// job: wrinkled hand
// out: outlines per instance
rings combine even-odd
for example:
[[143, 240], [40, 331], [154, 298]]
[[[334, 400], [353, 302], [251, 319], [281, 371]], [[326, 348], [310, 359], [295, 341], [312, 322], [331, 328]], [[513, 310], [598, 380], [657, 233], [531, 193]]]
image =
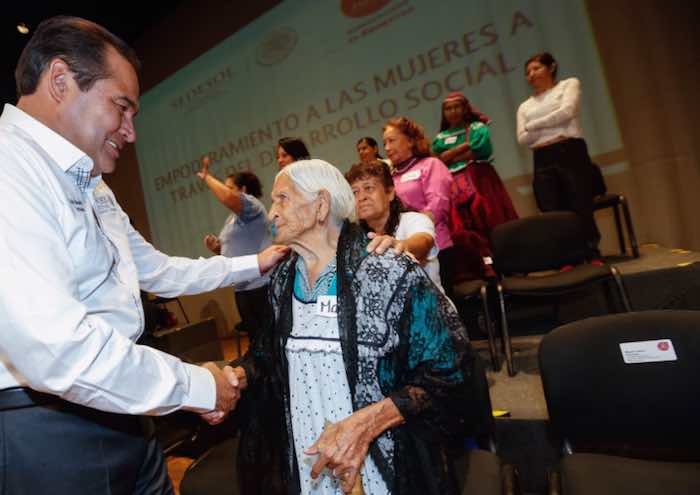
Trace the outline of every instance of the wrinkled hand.
[[366, 249], [370, 253], [382, 254], [392, 247], [395, 254], [398, 255], [402, 254], [406, 249], [405, 244], [401, 241], [389, 235], [382, 235], [371, 232], [367, 234], [371, 240]]
[[361, 481], [358, 476], [368, 452], [369, 445], [373, 438], [371, 430], [371, 416], [363, 409], [336, 423], [328, 424], [319, 438], [313, 445], [305, 450], [306, 455], [320, 455], [312, 467], [311, 475], [314, 480], [322, 473], [325, 468], [332, 470], [334, 475], [341, 481], [341, 488], [345, 494], [351, 493], [356, 483]]
[[209, 174], [210, 159], [209, 156], [204, 156], [201, 160], [201, 164], [202, 168], [197, 172], [197, 176], [201, 179], [204, 180]]
[[231, 366], [225, 366], [222, 371], [214, 363], [208, 362], [202, 366], [209, 370], [214, 377], [216, 388], [216, 401], [214, 410], [200, 415], [205, 421], [212, 425], [220, 424], [235, 407], [240, 397], [240, 387], [238, 377]]
[[205, 246], [211, 251], [215, 253], [220, 253], [221, 247], [220, 241], [217, 236], [211, 234], [205, 235], [204, 242]]
[[258, 254], [258, 259], [259, 269], [261, 274], [265, 273], [276, 265], [289, 254], [290, 250], [287, 246], [279, 245], [272, 245], [267, 248]]

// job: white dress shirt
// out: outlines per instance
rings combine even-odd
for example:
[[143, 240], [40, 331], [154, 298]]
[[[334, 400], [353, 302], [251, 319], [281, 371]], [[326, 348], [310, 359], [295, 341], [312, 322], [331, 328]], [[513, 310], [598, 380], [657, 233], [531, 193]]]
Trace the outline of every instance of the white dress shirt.
[[98, 177], [89, 178], [94, 163], [87, 155], [49, 128], [12, 105], [6, 105], [0, 120], [0, 321], [0, 389], [22, 386], [59, 396], [71, 402], [106, 411], [133, 414], [164, 414], [182, 408], [199, 412], [211, 410], [215, 404], [216, 388], [211, 372], [149, 347], [133, 344], [143, 331], [144, 321], [139, 288], [165, 297], [199, 293], [260, 276], [256, 255], [237, 258], [216, 257], [196, 260], [165, 256], [135, 232], [108, 186]]
[[553, 87], [538, 95], [533, 95], [520, 105], [517, 114], [517, 138], [520, 144], [535, 148], [559, 138], [583, 138], [583, 132], [579, 120], [581, 93], [581, 86], [578, 78], [569, 78], [559, 82]]

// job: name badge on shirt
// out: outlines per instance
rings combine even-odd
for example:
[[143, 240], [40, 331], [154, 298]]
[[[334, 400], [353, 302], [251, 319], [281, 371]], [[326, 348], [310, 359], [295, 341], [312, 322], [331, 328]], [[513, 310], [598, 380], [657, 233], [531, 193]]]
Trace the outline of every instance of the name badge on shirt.
[[417, 180], [420, 176], [421, 174], [421, 170], [419, 169], [403, 174], [401, 177], [400, 181], [403, 183]]
[[445, 145], [446, 143], [447, 145], [456, 143], [458, 137], [456, 136], [449, 136], [451, 137], [447, 137], [444, 141]]
[[318, 296], [316, 307], [316, 315], [331, 318], [337, 318], [337, 296], [331, 295]]

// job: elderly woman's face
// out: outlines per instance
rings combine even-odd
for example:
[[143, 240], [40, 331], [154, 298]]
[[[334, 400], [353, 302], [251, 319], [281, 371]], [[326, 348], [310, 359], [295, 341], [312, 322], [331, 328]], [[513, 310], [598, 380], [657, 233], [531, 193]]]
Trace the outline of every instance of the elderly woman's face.
[[317, 217], [317, 208], [315, 208], [316, 200], [309, 200], [303, 193], [299, 192], [292, 181], [286, 174], [282, 174], [275, 180], [271, 194], [272, 203], [269, 214], [270, 221], [275, 225], [275, 235], [273, 241], [278, 244], [288, 245], [298, 238], [305, 232], [312, 229], [316, 225]]
[[399, 129], [388, 125], [384, 131], [383, 138], [385, 149], [388, 157], [394, 164], [398, 164], [412, 157], [413, 155], [413, 141]]

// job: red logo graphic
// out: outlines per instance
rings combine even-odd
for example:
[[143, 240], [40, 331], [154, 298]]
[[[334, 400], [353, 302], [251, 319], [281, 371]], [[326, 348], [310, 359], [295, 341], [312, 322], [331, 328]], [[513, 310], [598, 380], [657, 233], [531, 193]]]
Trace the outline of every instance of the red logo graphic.
[[355, 18], [364, 17], [372, 14], [380, 10], [392, 0], [342, 0], [341, 5], [341, 9], [344, 15]]
[[670, 347], [668, 342], [662, 341], [657, 344], [658, 349], [662, 351], [665, 351], [669, 350], [669, 346]]

